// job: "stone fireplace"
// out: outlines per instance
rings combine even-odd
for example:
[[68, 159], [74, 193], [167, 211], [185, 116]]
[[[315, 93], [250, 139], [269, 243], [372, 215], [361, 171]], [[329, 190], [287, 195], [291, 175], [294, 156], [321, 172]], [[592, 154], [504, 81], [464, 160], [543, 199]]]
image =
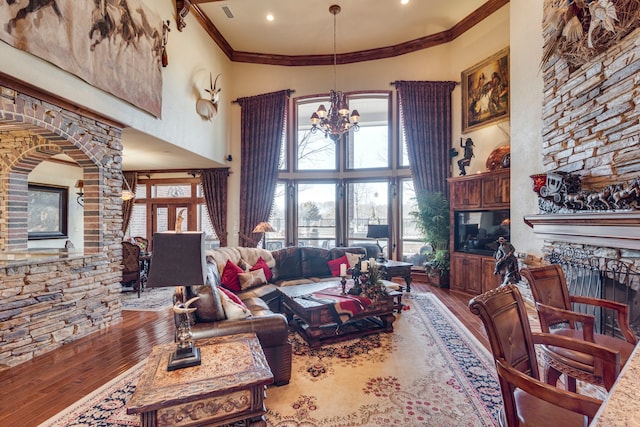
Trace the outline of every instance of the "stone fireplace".
[[[604, 53], [580, 67], [572, 66], [562, 59], [553, 59], [544, 66], [543, 141], [543, 173], [558, 172], [579, 175], [583, 189], [598, 191], [608, 186], [631, 182], [640, 176], [640, 105], [637, 101], [640, 97], [640, 52], [638, 48], [640, 30], [636, 30]], [[637, 275], [640, 270], [640, 207], [632, 206], [625, 210], [606, 209], [575, 211], [568, 210], [550, 213], [533, 213], [525, 218], [525, 222], [532, 227], [534, 232], [545, 240], [542, 252], [546, 261], [557, 261], [568, 254], [580, 254], [601, 271], [610, 259], [630, 267], [634, 279], [624, 285], [635, 295], [639, 289]], [[551, 28], [543, 28], [545, 39], [552, 36]], [[551, 0], [545, 0], [545, 15], [550, 11]], [[603, 291], [602, 296], [611, 297], [610, 293]], [[569, 262], [575, 264], [575, 258]], [[639, 304], [634, 300], [630, 304]]]
[[[0, 371], [16, 365], [64, 344], [121, 321], [120, 287], [121, 231], [122, 219], [120, 194], [122, 186], [121, 162], [122, 146], [120, 125], [47, 94], [43, 93], [0, 74], [0, 356]], [[67, 253], [63, 250], [35, 251], [28, 250], [28, 174], [41, 162], [59, 153], [67, 154], [82, 169], [84, 184], [84, 228], [83, 251]]]

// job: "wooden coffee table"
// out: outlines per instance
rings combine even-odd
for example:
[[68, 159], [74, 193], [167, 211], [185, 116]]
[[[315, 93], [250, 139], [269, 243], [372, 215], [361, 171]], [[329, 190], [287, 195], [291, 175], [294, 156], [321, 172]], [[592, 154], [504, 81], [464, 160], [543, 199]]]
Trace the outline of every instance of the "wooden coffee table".
[[154, 347], [132, 397], [127, 407], [127, 414], [140, 414], [141, 426], [147, 427], [162, 426], [197, 426], [206, 425], [217, 426], [241, 421], [246, 426], [266, 426], [264, 399], [266, 385], [271, 384], [274, 376], [270, 370], [259, 342], [255, 334], [251, 333], [205, 339], [196, 341], [196, 346], [200, 348], [202, 361], [201, 365], [167, 372], [167, 364], [169, 356], [176, 348], [176, 344], [168, 344]]
[[[333, 343], [381, 332], [393, 332], [394, 312], [394, 299], [397, 298], [396, 293], [383, 297], [366, 308], [345, 321], [338, 319], [331, 296], [322, 296], [322, 298], [316, 298], [311, 294], [320, 292], [328, 288], [341, 287], [338, 281], [281, 287], [277, 289], [283, 295], [283, 308], [291, 326], [300, 333], [311, 348], [316, 348], [324, 344]], [[350, 283], [347, 288], [351, 287]]]

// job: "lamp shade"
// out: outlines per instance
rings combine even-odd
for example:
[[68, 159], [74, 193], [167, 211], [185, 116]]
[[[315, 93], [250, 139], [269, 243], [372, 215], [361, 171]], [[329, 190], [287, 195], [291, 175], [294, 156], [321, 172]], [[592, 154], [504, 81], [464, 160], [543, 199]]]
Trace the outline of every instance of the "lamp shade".
[[204, 232], [184, 232], [180, 233], [170, 232], [153, 233], [153, 252], [147, 284], [148, 287], [162, 287], [200, 285], [205, 284], [207, 275], [204, 239]]
[[366, 238], [373, 238], [380, 239], [389, 238], [390, 234], [389, 233], [389, 228], [388, 224], [379, 225], [375, 225], [369, 224]]
[[261, 222], [253, 229], [253, 233], [275, 232], [275, 229], [267, 222]]

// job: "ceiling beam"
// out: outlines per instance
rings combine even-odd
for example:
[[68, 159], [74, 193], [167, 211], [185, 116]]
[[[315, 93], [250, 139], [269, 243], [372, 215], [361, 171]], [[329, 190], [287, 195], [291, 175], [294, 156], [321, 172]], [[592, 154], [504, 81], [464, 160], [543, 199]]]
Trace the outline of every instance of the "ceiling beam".
[[[414, 52], [439, 45], [451, 42], [510, 2], [510, 0], [489, 0], [449, 29], [437, 33], [391, 46], [340, 54], [336, 55], [336, 63], [344, 64], [369, 61], [394, 57]], [[196, 4], [216, 2], [221, 0], [176, 0], [178, 21], [180, 21], [180, 10], [184, 11], [184, 4], [189, 3], [196, 19], [228, 58], [234, 62], [240, 62], [271, 65], [290, 66], [300, 66], [333, 65], [334, 58], [333, 54], [319, 55], [285, 55], [249, 52], [235, 51], [211, 21]], [[177, 27], [180, 29], [180, 22]]]

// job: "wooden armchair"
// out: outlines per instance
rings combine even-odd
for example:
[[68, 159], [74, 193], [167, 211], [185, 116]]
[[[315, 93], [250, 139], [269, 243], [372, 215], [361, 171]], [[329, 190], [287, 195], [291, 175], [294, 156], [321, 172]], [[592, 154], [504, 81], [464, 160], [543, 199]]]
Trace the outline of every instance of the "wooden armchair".
[[[555, 384], [560, 374], [566, 374], [567, 390], [576, 391], [576, 379], [602, 386], [610, 390], [621, 368], [625, 365], [638, 340], [629, 326], [628, 306], [617, 302], [596, 298], [570, 295], [562, 267], [556, 264], [521, 270], [521, 274], [529, 283], [539, 316], [542, 332], [563, 336], [595, 343], [620, 353], [620, 361], [613, 378], [605, 378], [594, 372], [594, 359], [587, 354], [544, 345], [542, 355], [548, 365], [554, 368], [547, 377], [548, 384]], [[576, 303], [605, 308], [616, 312], [618, 326], [625, 340], [594, 332], [595, 316], [572, 311], [572, 303]], [[581, 324], [583, 328], [576, 327], [576, 323]], [[561, 324], [565, 324], [556, 328], [551, 327]]]
[[141, 290], [141, 283], [140, 254], [141, 250], [138, 245], [122, 241], [122, 264], [123, 268], [122, 273], [122, 285], [133, 283], [134, 290], [137, 290], [139, 297]]
[[594, 417], [603, 401], [560, 389], [540, 381], [538, 364], [534, 347], [537, 344], [560, 346], [584, 353], [597, 360], [596, 369], [603, 377], [613, 377], [620, 354], [593, 343], [544, 333], [532, 333], [523, 300], [516, 285], [505, 285], [473, 298], [469, 303], [470, 311], [479, 316], [484, 324], [496, 365], [504, 404], [499, 420], [502, 427], [531, 426], [586, 426]]

